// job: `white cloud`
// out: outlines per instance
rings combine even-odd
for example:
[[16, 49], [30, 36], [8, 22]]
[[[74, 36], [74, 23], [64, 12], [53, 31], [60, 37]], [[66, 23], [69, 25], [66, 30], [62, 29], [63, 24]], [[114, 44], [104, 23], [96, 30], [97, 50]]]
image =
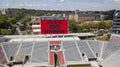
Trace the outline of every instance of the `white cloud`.
[[60, 3], [57, 5], [61, 6], [63, 4]]
[[9, 3], [7, 2], [2, 2], [1, 5], [2, 7], [7, 8], [9, 7]]
[[115, 0], [113, 1], [119, 2], [120, 0]]
[[60, 2], [64, 2], [66, 0], [60, 0]]
[[119, 4], [120, 6], [120, 0], [113, 0], [114, 2], [114, 4]]
[[120, 1], [120, 0], [114, 0], [114, 2], [119, 3]]
[[16, 6], [21, 7], [46, 7], [50, 5], [46, 4], [42, 4], [32, 3], [21, 3], [19, 4], [15, 4]]

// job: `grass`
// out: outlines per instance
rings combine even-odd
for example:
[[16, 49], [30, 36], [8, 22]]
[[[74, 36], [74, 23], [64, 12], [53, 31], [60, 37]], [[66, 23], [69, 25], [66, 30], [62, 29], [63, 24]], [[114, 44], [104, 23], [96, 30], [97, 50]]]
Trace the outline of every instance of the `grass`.
[[55, 66], [59, 66], [60, 67], [59, 60], [58, 56], [56, 54], [55, 57]]
[[[91, 67], [91, 65], [89, 64], [79, 64], [75, 65], [69, 65], [66, 67]], [[59, 62], [59, 61], [58, 59], [55, 67], [57, 66], [60, 67]], [[45, 66], [36, 66], [39, 67], [47, 67]]]
[[38, 67], [47, 67], [45, 66], [35, 66]]
[[68, 67], [91, 67], [91, 65], [89, 64], [79, 64], [75, 65], [68, 65]]
[[108, 36], [100, 36], [95, 39], [103, 41], [108, 41], [109, 40]]

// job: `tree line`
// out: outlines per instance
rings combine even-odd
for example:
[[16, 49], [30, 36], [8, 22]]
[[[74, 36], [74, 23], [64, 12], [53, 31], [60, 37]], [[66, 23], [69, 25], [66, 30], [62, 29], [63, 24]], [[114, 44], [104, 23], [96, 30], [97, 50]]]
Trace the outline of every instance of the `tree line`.
[[[51, 16], [53, 14], [64, 14], [62, 13], [66, 14], [70, 14], [75, 12], [73, 11], [67, 11], [53, 10], [40, 10], [30, 9], [26, 9], [22, 8], [24, 9], [9, 8], [6, 10], [8, 11], [7, 14], [0, 14], [0, 35], [12, 35], [16, 33], [17, 32], [15, 32], [18, 25], [17, 26], [17, 22], [21, 22], [22, 26], [20, 28], [21, 30], [25, 30], [27, 23], [31, 20], [30, 17], [31, 16]], [[71, 32], [83, 32], [83, 29], [84, 27], [87, 28], [86, 31], [90, 31], [91, 28], [96, 28], [96, 27], [85, 24], [77, 24], [72, 22], [76, 22], [74, 20], [70, 20], [69, 24], [69, 28]], [[114, 19], [113, 18], [112, 19], [114, 10], [110, 10], [108, 11], [92, 11], [95, 13], [101, 13], [107, 15], [108, 15], [108, 19], [110, 20]]]
[[97, 22], [83, 23], [79, 24], [73, 19], [71, 20], [69, 20], [69, 31], [73, 33], [84, 32], [89, 32], [101, 30], [101, 29], [106, 30], [110, 30], [112, 26], [112, 20], [101, 21]]

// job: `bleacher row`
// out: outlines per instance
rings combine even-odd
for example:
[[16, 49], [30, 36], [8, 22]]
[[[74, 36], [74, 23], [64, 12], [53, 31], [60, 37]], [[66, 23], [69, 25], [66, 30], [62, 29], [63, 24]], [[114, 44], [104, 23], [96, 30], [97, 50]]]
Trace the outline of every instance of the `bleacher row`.
[[[97, 59], [97, 63], [98, 62], [102, 65], [106, 67], [118, 67], [120, 66], [119, 61], [120, 63], [119, 57], [120, 59], [119, 55], [120, 57], [120, 36], [112, 35], [109, 41], [110, 42], [98, 41], [94, 41], [90, 40], [80, 41], [78, 39], [77, 43], [74, 41], [63, 41], [63, 46], [65, 54], [66, 64], [75, 64], [84, 61], [83, 59], [85, 58], [81, 56], [83, 55], [81, 54], [85, 53], [87, 56], [87, 58], [96, 58]], [[112, 63], [110, 64], [110, 66], [108, 62]], [[77, 44], [76, 45], [76, 46], [73, 45]], [[90, 59], [88, 59], [89, 62]], [[105, 64], [106, 63], [108, 64]]]
[[[92, 60], [96, 58], [96, 59], [100, 59], [102, 60], [97, 60], [100, 64], [106, 67], [112, 67], [108, 64], [111, 63], [111, 65], [116, 65], [113, 67], [118, 67], [120, 60], [118, 59], [120, 55], [120, 36], [112, 36], [109, 42], [108, 43], [104, 41], [87, 40], [74, 40], [76, 39], [70, 40], [61, 40], [62, 42], [62, 51], [61, 49], [58, 53], [59, 62], [61, 66], [75, 64], [80, 64], [87, 63]], [[54, 67], [55, 63], [54, 53], [53, 51], [49, 51], [49, 45], [48, 41], [23, 41], [19, 42], [5, 42], [1, 43], [1, 45], [3, 48], [5, 52], [4, 55], [5, 56], [6, 54], [6, 58], [5, 57], [3, 58], [2, 56], [2, 59], [5, 59], [9, 62], [11, 59], [11, 57], [14, 57], [14, 61], [18, 61], [22, 58], [26, 56], [30, 57], [29, 58], [29, 60], [26, 64], [36, 63], [40, 63], [41, 66], [49, 66]], [[0, 63], [4, 62], [2, 60], [1, 62], [1, 57], [3, 53], [3, 51], [1, 47], [0, 47]], [[86, 61], [86, 57], [88, 58]], [[19, 56], [19, 60], [18, 58]], [[116, 62], [113, 62], [114, 61]]]
[[46, 65], [48, 61], [48, 50], [47, 52], [48, 48], [48, 42], [37, 42], [37, 40], [34, 44], [34, 42], [18, 42], [20, 43], [16, 42], [8, 42], [2, 43], [1, 47], [2, 46], [3, 46], [5, 53], [7, 58], [6, 58], [8, 61], [8, 63], [11, 59], [12, 56], [14, 59], [13, 61], [20, 61], [25, 59], [22, 59], [26, 56], [30, 57], [29, 58], [29, 61], [26, 63], [43, 63], [40, 65], [46, 66]]
[[[102, 45], [104, 45], [103, 42], [99, 41], [94, 41], [90, 40], [86, 41], [88, 40], [82, 41], [76, 40], [78, 41], [63, 41], [63, 47], [65, 54], [66, 63], [69, 65], [70, 64], [83, 63], [90, 60], [90, 59], [94, 59], [93, 60], [99, 57], [100, 59], [101, 54], [100, 56], [101, 53]], [[89, 60], [84, 60], [84, 56], [81, 55], [85, 54], [88, 59]], [[97, 54], [99, 55], [96, 55]]]
[[55, 52], [51, 51], [49, 53], [49, 64], [50, 66], [54, 66], [55, 65], [54, 62], [55, 62], [54, 57], [54, 53]]
[[[24, 42], [8, 42], [2, 43], [1, 47], [2, 45], [3, 47], [7, 57], [6, 59], [10, 61], [11, 57], [19, 57], [21, 58], [25, 56], [29, 56], [30, 57], [30, 61], [29, 59], [28, 63], [45, 63], [41, 65], [45, 66], [43, 65], [47, 66], [48, 64], [48, 56], [50, 57], [49, 61], [50, 65], [54, 65], [54, 59], [51, 58], [51, 55], [53, 58], [53, 54], [52, 52], [48, 53], [49, 52], [48, 49], [49, 51], [48, 47], [48, 43], [46, 40], [45, 42], [41, 41], [30, 42], [26, 42], [22, 41]], [[83, 54], [81, 53], [86, 53], [86, 54], [89, 58], [93, 58], [95, 57], [92, 53], [89, 47], [88, 46], [87, 42], [91, 43], [95, 41], [79, 41], [79, 40], [77, 41], [73, 40], [71, 41], [62, 41], [63, 43], [63, 51], [58, 52], [60, 63], [62, 65], [66, 64], [64, 63], [71, 64], [78, 63], [82, 61], [82, 59], [83, 59], [81, 55]], [[97, 42], [95, 48], [96, 47], [97, 48], [98, 46], [98, 44]], [[97, 49], [95, 50], [93, 51], [98, 51]], [[15, 59], [18, 60], [20, 59]], [[64, 58], [66, 59], [63, 59]], [[96, 43], [97, 41], [98, 42], [97, 40]]]
[[2, 67], [4, 66], [1, 64], [5, 64], [6, 63], [6, 59], [3, 52], [1, 45], [0, 47], [0, 67]]
[[104, 60], [100, 63], [105, 67], [120, 67], [120, 62], [119, 64], [120, 60], [119, 61], [120, 57], [120, 35], [118, 35], [112, 34], [112, 35], [108, 44], [105, 45], [103, 52], [103, 58]]

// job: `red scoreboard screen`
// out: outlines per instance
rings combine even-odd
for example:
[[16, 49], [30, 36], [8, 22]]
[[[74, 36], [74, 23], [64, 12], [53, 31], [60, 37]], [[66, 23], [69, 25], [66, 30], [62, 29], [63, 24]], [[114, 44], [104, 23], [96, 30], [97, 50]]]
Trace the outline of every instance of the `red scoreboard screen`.
[[68, 20], [41, 20], [41, 34], [67, 34], [68, 32]]

